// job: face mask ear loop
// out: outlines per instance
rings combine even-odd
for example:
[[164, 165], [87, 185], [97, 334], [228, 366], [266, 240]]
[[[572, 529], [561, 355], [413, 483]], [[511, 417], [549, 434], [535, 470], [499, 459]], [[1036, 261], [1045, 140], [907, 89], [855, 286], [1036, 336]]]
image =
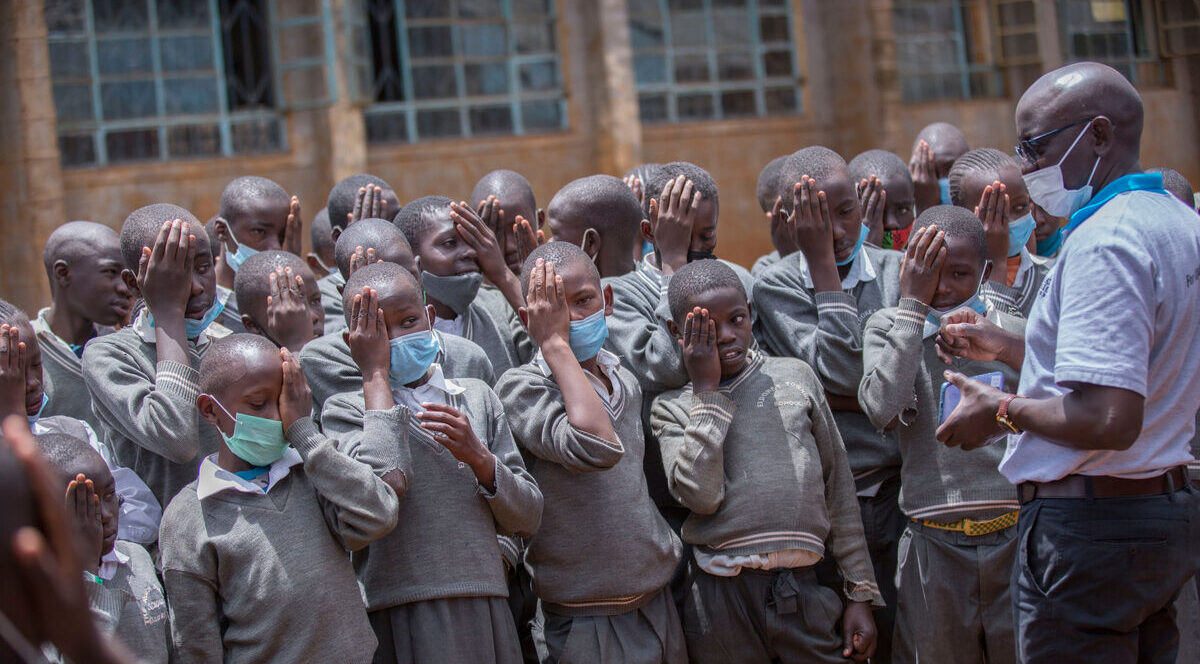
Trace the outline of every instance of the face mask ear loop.
[[205, 396], [208, 396], [224, 413], [228, 417], [236, 423], [236, 417], [229, 412], [214, 395], [208, 394], [206, 392]]
[[1090, 127], [1092, 121], [1089, 121], [1082, 131], [1078, 134], [1076, 138], [1057, 164], [1055, 165], [1060, 166], [1071, 153]]
[[1094, 163], [1093, 168], [1089, 176], [1089, 180], [1085, 186], [1091, 186], [1094, 175], [1098, 168], [1098, 166], [1101, 160], [1101, 156], [1097, 156], [1096, 160]]

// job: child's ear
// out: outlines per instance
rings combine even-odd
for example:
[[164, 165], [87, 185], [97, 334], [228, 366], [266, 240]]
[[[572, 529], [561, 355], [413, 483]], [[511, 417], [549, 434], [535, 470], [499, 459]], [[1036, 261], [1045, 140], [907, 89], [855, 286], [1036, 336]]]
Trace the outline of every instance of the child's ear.
[[219, 419], [214, 401], [208, 394], [202, 394], [197, 397], [197, 408], [200, 414], [203, 419], [219, 429]]
[[227, 220], [221, 217], [216, 217], [214, 221], [214, 231], [220, 243], [231, 250], [236, 251], [237, 243], [233, 238], [229, 228], [229, 224]]
[[589, 257], [594, 263], [600, 252], [602, 242], [599, 233], [593, 228], [588, 227], [584, 232], [581, 248]]
[[430, 330], [432, 330], [434, 323], [437, 318], [434, 307], [435, 306], [427, 304], [425, 307], [427, 315]]
[[652, 227], [650, 221], [644, 218], [640, 223], [640, 230], [643, 238], [649, 242], [654, 243], [654, 237]]
[[70, 270], [66, 261], [60, 259], [55, 262], [52, 267], [54, 275], [57, 285], [61, 288], [65, 288], [69, 286], [70, 280]]
[[315, 253], [311, 252], [305, 254], [304, 259], [306, 263], [315, 276], [319, 274], [325, 274], [326, 270]]
[[241, 316], [241, 320], [247, 333], [256, 334], [262, 336], [267, 336], [261, 327], [247, 314], [243, 313]]
[[331, 240], [335, 243], [340, 236], [343, 229], [340, 227], [333, 227], [331, 230]]
[[138, 287], [136, 274], [131, 269], [124, 269], [121, 274], [121, 278], [132, 295], [136, 298], [140, 298], [140, 290]]
[[609, 316], [613, 314], [614, 306], [614, 297], [611, 285], [604, 285], [603, 289], [604, 307], [604, 315]]
[[537, 225], [535, 230], [545, 230], [545, 214], [544, 209], [538, 208], [536, 212], [536, 217]]
[[676, 323], [672, 319], [665, 322], [671, 335], [677, 339], [682, 339], [682, 334]]

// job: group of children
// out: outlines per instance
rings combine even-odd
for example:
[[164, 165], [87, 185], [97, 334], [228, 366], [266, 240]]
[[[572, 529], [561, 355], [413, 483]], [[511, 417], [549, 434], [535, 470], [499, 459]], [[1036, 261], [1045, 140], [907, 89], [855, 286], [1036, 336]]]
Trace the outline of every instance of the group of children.
[[1015, 159], [995, 149], [970, 149], [959, 131], [941, 122], [922, 131], [909, 162], [880, 149], [850, 159], [817, 145], [774, 159], [764, 168], [756, 191], [775, 247], [749, 270], [716, 258], [719, 188], [704, 168], [687, 162], [642, 165], [622, 179], [596, 174], [565, 184], [542, 211], [526, 178], [506, 169], [487, 174], [464, 201], [429, 195], [401, 205], [391, 185], [366, 173], [340, 181], [309, 225], [312, 252], [301, 258], [302, 210], [298, 199], [272, 180], [247, 175], [229, 183], [207, 225], [178, 205], [154, 204], [130, 212], [118, 234], [100, 223], [70, 222], [51, 234], [43, 255], [54, 301], [32, 317], [0, 300], [0, 415], [25, 413], [74, 515], [95, 619], [143, 661], [554, 662], [1014, 662], [1009, 576], [1016, 553], [1017, 492], [998, 471], [1000, 444], [969, 452], [938, 443], [934, 432], [953, 406], [943, 373], [948, 367], [1014, 391], [1018, 377], [1006, 364], [952, 359], [937, 342], [942, 317], [966, 310], [1018, 331], [1061, 241], [1062, 222], [1031, 204]]

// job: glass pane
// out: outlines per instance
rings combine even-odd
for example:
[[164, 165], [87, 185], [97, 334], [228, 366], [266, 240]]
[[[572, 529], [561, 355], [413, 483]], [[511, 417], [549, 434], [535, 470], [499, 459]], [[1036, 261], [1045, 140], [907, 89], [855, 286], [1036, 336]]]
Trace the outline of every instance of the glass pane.
[[666, 60], [664, 56], [642, 55], [637, 55], [634, 60], [635, 77], [637, 85], [665, 83], [667, 81]]
[[108, 0], [93, 3], [94, 30], [98, 33], [140, 31], [147, 29], [148, 25], [148, 10], [145, 0]]
[[652, 18], [637, 18], [631, 19], [631, 42], [634, 49], [662, 47], [664, 43], [664, 32], [658, 16]]
[[708, 57], [704, 55], [690, 55], [686, 56], [676, 56], [674, 60], [674, 76], [677, 83], [709, 82], [710, 78], [708, 63]]
[[90, 78], [90, 60], [86, 42], [65, 42], [51, 41], [49, 47], [51, 74], [52, 78], [59, 80], [73, 78]]
[[563, 122], [560, 103], [555, 100], [529, 102], [522, 104], [521, 111], [524, 128], [527, 132], [541, 130], [556, 130], [562, 128]]
[[703, 46], [707, 44], [707, 39], [705, 14], [702, 9], [686, 10], [680, 10], [672, 9], [670, 15], [672, 43], [677, 47], [686, 46]]
[[446, 110], [433, 110], [417, 111], [417, 129], [421, 138], [435, 138], [456, 137], [461, 135], [460, 117], [458, 111], [454, 109]]
[[482, 135], [511, 134], [513, 130], [511, 108], [507, 105], [503, 106], [479, 107], [470, 109], [469, 114], [472, 134], [477, 136]]
[[645, 123], [650, 123], [666, 121], [668, 117], [667, 99], [665, 94], [644, 94], [639, 96], [639, 113], [641, 121]]
[[791, 76], [793, 72], [792, 61], [792, 53], [789, 51], [773, 51], [764, 53], [763, 58], [765, 76], [769, 77], [784, 76]]
[[753, 38], [751, 33], [753, 24], [747, 11], [738, 9], [713, 9], [713, 23], [715, 43], [723, 47], [728, 46], [748, 46], [753, 43]]
[[408, 18], [422, 18], [445, 17], [449, 15], [449, 11], [450, 3], [445, 0], [404, 0], [405, 11]]
[[420, 99], [448, 98], [457, 97], [457, 90], [455, 76], [455, 69], [452, 65], [412, 67], [412, 81], [415, 98]]
[[162, 29], [210, 29], [210, 21], [207, 2], [199, 0], [156, 0], [158, 26]]
[[212, 112], [218, 111], [216, 78], [189, 78], [187, 79], [163, 79], [164, 110], [167, 115]]
[[747, 80], [755, 78], [754, 70], [753, 57], [750, 52], [730, 52], [728, 53], [718, 53], [717, 58], [718, 78], [723, 81], [730, 80]]
[[[764, 16], [760, 18], [761, 41], [766, 42], [790, 42], [789, 28], [786, 16]], [[900, 34], [898, 27], [897, 34]]]
[[93, 135], [89, 133], [76, 135], [63, 135], [59, 137], [60, 161], [63, 166], [84, 166], [93, 164], [96, 160], [95, 147]]
[[508, 92], [507, 63], [487, 63], [485, 64], [468, 64], [464, 66], [464, 76], [467, 95], [487, 95], [504, 94]]
[[218, 156], [221, 152], [219, 128], [215, 125], [182, 125], [167, 128], [167, 141], [168, 153], [170, 157], [191, 157]]
[[156, 116], [156, 106], [154, 86], [151, 81], [132, 81], [129, 82], [105, 83], [101, 85], [101, 103], [105, 119], [120, 119]]
[[545, 62], [525, 64], [520, 66], [519, 71], [521, 90], [553, 90], [560, 86], [557, 63], [550, 61]]
[[283, 139], [284, 127], [283, 120], [278, 118], [263, 118], [239, 122], [231, 124], [231, 137], [232, 149], [235, 154], [243, 154], [277, 152], [283, 148]]
[[502, 8], [499, 0], [457, 0], [458, 10], [457, 14], [461, 18], [485, 18], [498, 17], [502, 15]]
[[403, 112], [379, 114], [372, 113], [366, 116], [366, 132], [369, 143], [384, 142], [389, 143], [408, 142], [407, 125]]
[[86, 20], [86, 5], [78, 0], [45, 0], [43, 6], [44, 18], [48, 31], [51, 36], [62, 34], [82, 32], [85, 28]]
[[104, 40], [98, 43], [97, 48], [98, 65], [101, 74], [149, 73], [153, 71], [153, 65], [151, 57], [150, 42], [149, 38], [131, 38], [129, 39], [120, 39]]
[[754, 92], [750, 90], [744, 91], [735, 91], [723, 92], [721, 95], [722, 112], [725, 117], [740, 117], [753, 116], [757, 114]]
[[517, 17], [547, 15], [551, 14], [554, 0], [510, 0], [512, 14]]
[[713, 100], [711, 94], [703, 93], [699, 94], [685, 94], [678, 95], [676, 100], [678, 117], [682, 119], [708, 119], [714, 116]]
[[797, 109], [796, 90], [790, 86], [785, 88], [769, 88], [764, 91], [764, 96], [767, 115], [792, 113]]
[[160, 40], [161, 64], [163, 71], [213, 70], [212, 39], [208, 36], [178, 36]]
[[157, 159], [159, 155], [157, 129], [145, 129], [143, 130], [132, 130], [108, 133], [105, 137], [105, 144], [109, 163], [115, 163], [153, 159]]
[[61, 84], [52, 86], [58, 123], [84, 121], [93, 120], [93, 102], [91, 84]]
[[556, 49], [552, 23], [546, 22], [544, 23], [521, 23], [512, 25], [516, 54], [547, 53], [554, 53]]
[[465, 25], [459, 28], [463, 54], [467, 56], [499, 56], [507, 53], [507, 49], [505, 28], [503, 24]]
[[449, 25], [432, 27], [410, 28], [408, 31], [410, 52], [413, 58], [430, 57], [441, 57], [454, 55]]

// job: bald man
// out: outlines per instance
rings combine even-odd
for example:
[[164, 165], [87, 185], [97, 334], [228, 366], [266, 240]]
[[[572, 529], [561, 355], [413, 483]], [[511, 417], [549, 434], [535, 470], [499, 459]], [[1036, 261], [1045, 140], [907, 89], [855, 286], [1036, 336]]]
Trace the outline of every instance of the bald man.
[[924, 127], [915, 139], [909, 165], [910, 174], [913, 179], [917, 214], [924, 210], [937, 205], [952, 205], [949, 194], [949, 171], [954, 162], [970, 149], [965, 136], [961, 130], [954, 125], [946, 122], [935, 122]]
[[40, 310], [33, 324], [42, 351], [43, 371], [50, 388], [43, 416], [59, 415], [87, 421], [93, 428], [99, 430], [99, 422], [92, 413], [91, 400], [82, 378], [81, 358], [85, 344], [92, 339], [112, 331], [113, 327], [125, 323], [132, 305], [131, 291], [120, 276], [124, 268], [119, 234], [107, 226], [89, 221], [72, 221], [61, 226], [49, 236], [43, 252], [43, 260], [52, 295], [51, 306]]
[[1171, 602], [1200, 567], [1200, 495], [1186, 481], [1195, 414], [1200, 405], [1200, 229], [1192, 210], [1164, 190], [1161, 175], [1143, 173], [1138, 161], [1144, 111], [1138, 92], [1117, 70], [1097, 63], [1078, 63], [1043, 75], [1022, 97], [1015, 112], [1024, 175], [1032, 200], [1051, 214], [1070, 217], [1063, 246], [1034, 303], [1023, 339], [977, 321], [943, 326], [941, 342], [966, 357], [988, 354], [1022, 370], [1018, 394], [1006, 394], [951, 371], [950, 380], [962, 390], [963, 399], [938, 432], [939, 440], [970, 449], [994, 434], [1010, 433], [1000, 470], [1015, 486], [1022, 505], [1019, 522], [1020, 553], [1012, 578], [1019, 657], [1021, 662], [1175, 662], [1179, 638]]

